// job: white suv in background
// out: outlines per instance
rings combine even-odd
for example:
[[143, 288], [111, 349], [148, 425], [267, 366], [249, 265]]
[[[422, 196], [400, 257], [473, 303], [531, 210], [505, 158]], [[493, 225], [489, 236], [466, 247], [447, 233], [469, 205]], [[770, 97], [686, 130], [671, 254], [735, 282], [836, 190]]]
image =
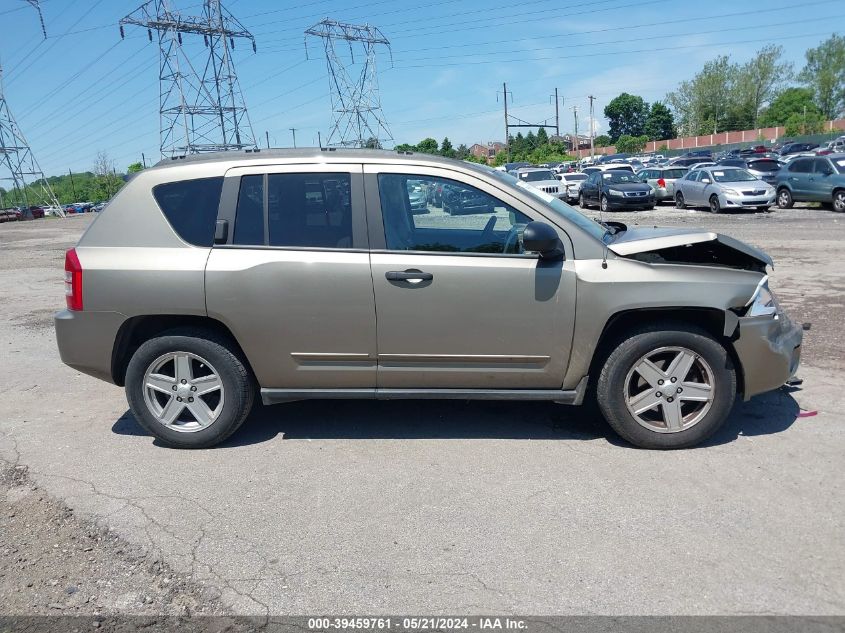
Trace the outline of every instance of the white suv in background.
[[509, 173], [521, 181], [530, 186], [562, 200], [566, 200], [566, 187], [562, 185], [550, 168], [519, 168]]

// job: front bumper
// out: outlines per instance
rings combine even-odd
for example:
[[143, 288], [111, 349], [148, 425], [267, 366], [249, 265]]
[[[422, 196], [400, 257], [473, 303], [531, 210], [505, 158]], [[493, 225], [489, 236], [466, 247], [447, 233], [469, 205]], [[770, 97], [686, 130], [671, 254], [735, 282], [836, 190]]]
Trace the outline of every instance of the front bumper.
[[745, 208], [749, 209], [764, 206], [774, 206], [776, 199], [776, 194], [774, 191], [771, 195], [753, 196], [720, 194], [720, 202], [723, 208]]
[[803, 332], [801, 327], [792, 323], [784, 313], [779, 313], [776, 319], [771, 316], [745, 317], [740, 318], [738, 328], [739, 336], [733, 343], [742, 368], [744, 381], [744, 399], [748, 400], [755, 395], [778, 388], [796, 372], [799, 365]]
[[114, 346], [120, 326], [126, 321], [127, 317], [117, 312], [96, 312], [63, 310], [54, 316], [57, 343], [61, 359], [64, 363], [81, 372], [109, 382], [115, 383], [112, 373], [112, 362]]
[[608, 204], [609, 209], [640, 209], [655, 206], [655, 198], [653, 194], [643, 197], [611, 196], [607, 196]]

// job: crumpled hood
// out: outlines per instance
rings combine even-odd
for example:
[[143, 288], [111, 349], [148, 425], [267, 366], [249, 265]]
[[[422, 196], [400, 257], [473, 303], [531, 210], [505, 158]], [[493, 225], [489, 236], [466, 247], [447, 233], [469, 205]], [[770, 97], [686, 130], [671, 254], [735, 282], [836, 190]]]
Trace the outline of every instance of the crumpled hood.
[[[746, 243], [731, 237], [717, 233], [700, 229], [654, 228], [631, 228], [617, 235], [608, 245], [608, 249], [621, 256], [635, 256], [645, 254], [653, 254], [656, 258], [634, 257], [644, 261], [709, 265], [721, 265], [746, 268], [741, 263], [743, 259], [749, 259], [757, 263], [756, 267], [773, 266], [773, 261], [768, 254]], [[732, 258], [731, 253], [740, 255]]]

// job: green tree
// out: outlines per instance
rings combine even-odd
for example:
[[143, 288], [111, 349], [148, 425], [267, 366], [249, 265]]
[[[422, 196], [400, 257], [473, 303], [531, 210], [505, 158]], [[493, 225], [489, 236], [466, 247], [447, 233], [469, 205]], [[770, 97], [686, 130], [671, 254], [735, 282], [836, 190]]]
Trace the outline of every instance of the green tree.
[[674, 117], [670, 109], [664, 104], [660, 102], [656, 102], [651, 105], [645, 124], [645, 133], [650, 140], [661, 140], [673, 138], [677, 135], [674, 124]]
[[414, 152], [417, 150], [416, 146], [405, 143], [394, 146], [394, 149], [399, 152]]
[[784, 126], [791, 115], [796, 114], [803, 116], [805, 110], [809, 113], [821, 114], [813, 99], [813, 94], [810, 89], [801, 87], [793, 87], [786, 89], [777, 96], [761, 114], [758, 121], [759, 127], [767, 127]]
[[594, 143], [595, 147], [607, 147], [613, 144], [611, 137], [603, 134], [604, 135], [599, 135], [594, 138]]
[[509, 147], [512, 155], [519, 155], [531, 151], [524, 136], [519, 131], [516, 136], [509, 139]]
[[455, 151], [455, 157], [460, 160], [465, 160], [469, 159], [472, 155], [468, 148], [465, 144], [459, 144]]
[[618, 139], [615, 145], [616, 151], [620, 153], [638, 153], [642, 151], [649, 140], [648, 136], [644, 135], [637, 136], [623, 135], [618, 138]]
[[506, 151], [502, 150], [497, 152], [494, 159], [494, 166], [501, 166], [508, 162], [508, 155]]
[[375, 137], [371, 137], [367, 139], [364, 145], [364, 148], [371, 149], [382, 149], [382, 146], [378, 139], [374, 138]]
[[802, 113], [794, 113], [789, 116], [785, 123], [785, 136], [791, 137], [805, 135], [817, 134], [823, 131], [825, 121], [821, 114], [817, 111], [811, 111], [806, 114], [806, 116]]
[[143, 170], [144, 168], [143, 164], [140, 162], [135, 162], [137, 163], [130, 164], [127, 168], [127, 173], [137, 173]]
[[733, 88], [736, 125], [744, 129], [749, 126], [756, 128], [763, 105], [769, 102], [775, 97], [779, 87], [791, 78], [793, 71], [793, 64], [781, 61], [783, 54], [783, 47], [778, 45], [767, 45], [757, 52], [754, 58], [736, 69], [736, 75]]
[[681, 82], [676, 90], [667, 95], [666, 100], [673, 110], [682, 134], [694, 135], [714, 133], [726, 129], [726, 122], [730, 118], [734, 85], [737, 74], [737, 66], [730, 63], [728, 56], [719, 56], [714, 59], [706, 62], [703, 68], [692, 80]]
[[438, 154], [438, 144], [436, 140], [432, 138], [427, 138], [419, 142], [416, 146], [416, 151], [421, 153], [432, 154]]
[[806, 64], [798, 77], [813, 91], [814, 99], [823, 117], [827, 119], [836, 119], [845, 112], [845, 37], [834, 34], [815, 48], [811, 48], [805, 52]]
[[649, 112], [647, 103], [640, 97], [626, 93], [622, 93], [609, 102], [604, 109], [604, 114], [609, 122], [608, 134], [614, 142], [622, 135], [638, 136], [644, 134], [646, 121]]
[[536, 142], [538, 147], [541, 146], [549, 144], [549, 137], [544, 127], [540, 127], [536, 136]]
[[538, 145], [536, 136], [533, 132], [533, 130], [529, 130], [528, 134], [526, 135], [525, 140], [526, 151], [530, 152], [534, 150]]
[[440, 154], [445, 157], [449, 158], [453, 158], [457, 155], [448, 137], [444, 137], [440, 147]]

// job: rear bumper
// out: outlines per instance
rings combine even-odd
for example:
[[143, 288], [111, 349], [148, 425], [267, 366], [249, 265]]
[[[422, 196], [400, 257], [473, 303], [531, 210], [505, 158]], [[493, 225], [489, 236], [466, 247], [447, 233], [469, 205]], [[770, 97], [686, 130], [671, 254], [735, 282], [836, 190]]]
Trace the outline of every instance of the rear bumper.
[[114, 383], [112, 372], [112, 362], [114, 345], [119, 329], [128, 317], [116, 312], [93, 312], [64, 310], [56, 314], [54, 318], [57, 342], [61, 359], [67, 365], [81, 372], [109, 382]]
[[781, 313], [777, 319], [769, 316], [753, 317], [744, 317], [739, 319], [739, 337], [733, 344], [742, 367], [744, 380], [744, 399], [747, 400], [753, 396], [779, 387], [795, 373], [799, 365], [803, 332], [801, 327], [792, 323], [785, 314]]

